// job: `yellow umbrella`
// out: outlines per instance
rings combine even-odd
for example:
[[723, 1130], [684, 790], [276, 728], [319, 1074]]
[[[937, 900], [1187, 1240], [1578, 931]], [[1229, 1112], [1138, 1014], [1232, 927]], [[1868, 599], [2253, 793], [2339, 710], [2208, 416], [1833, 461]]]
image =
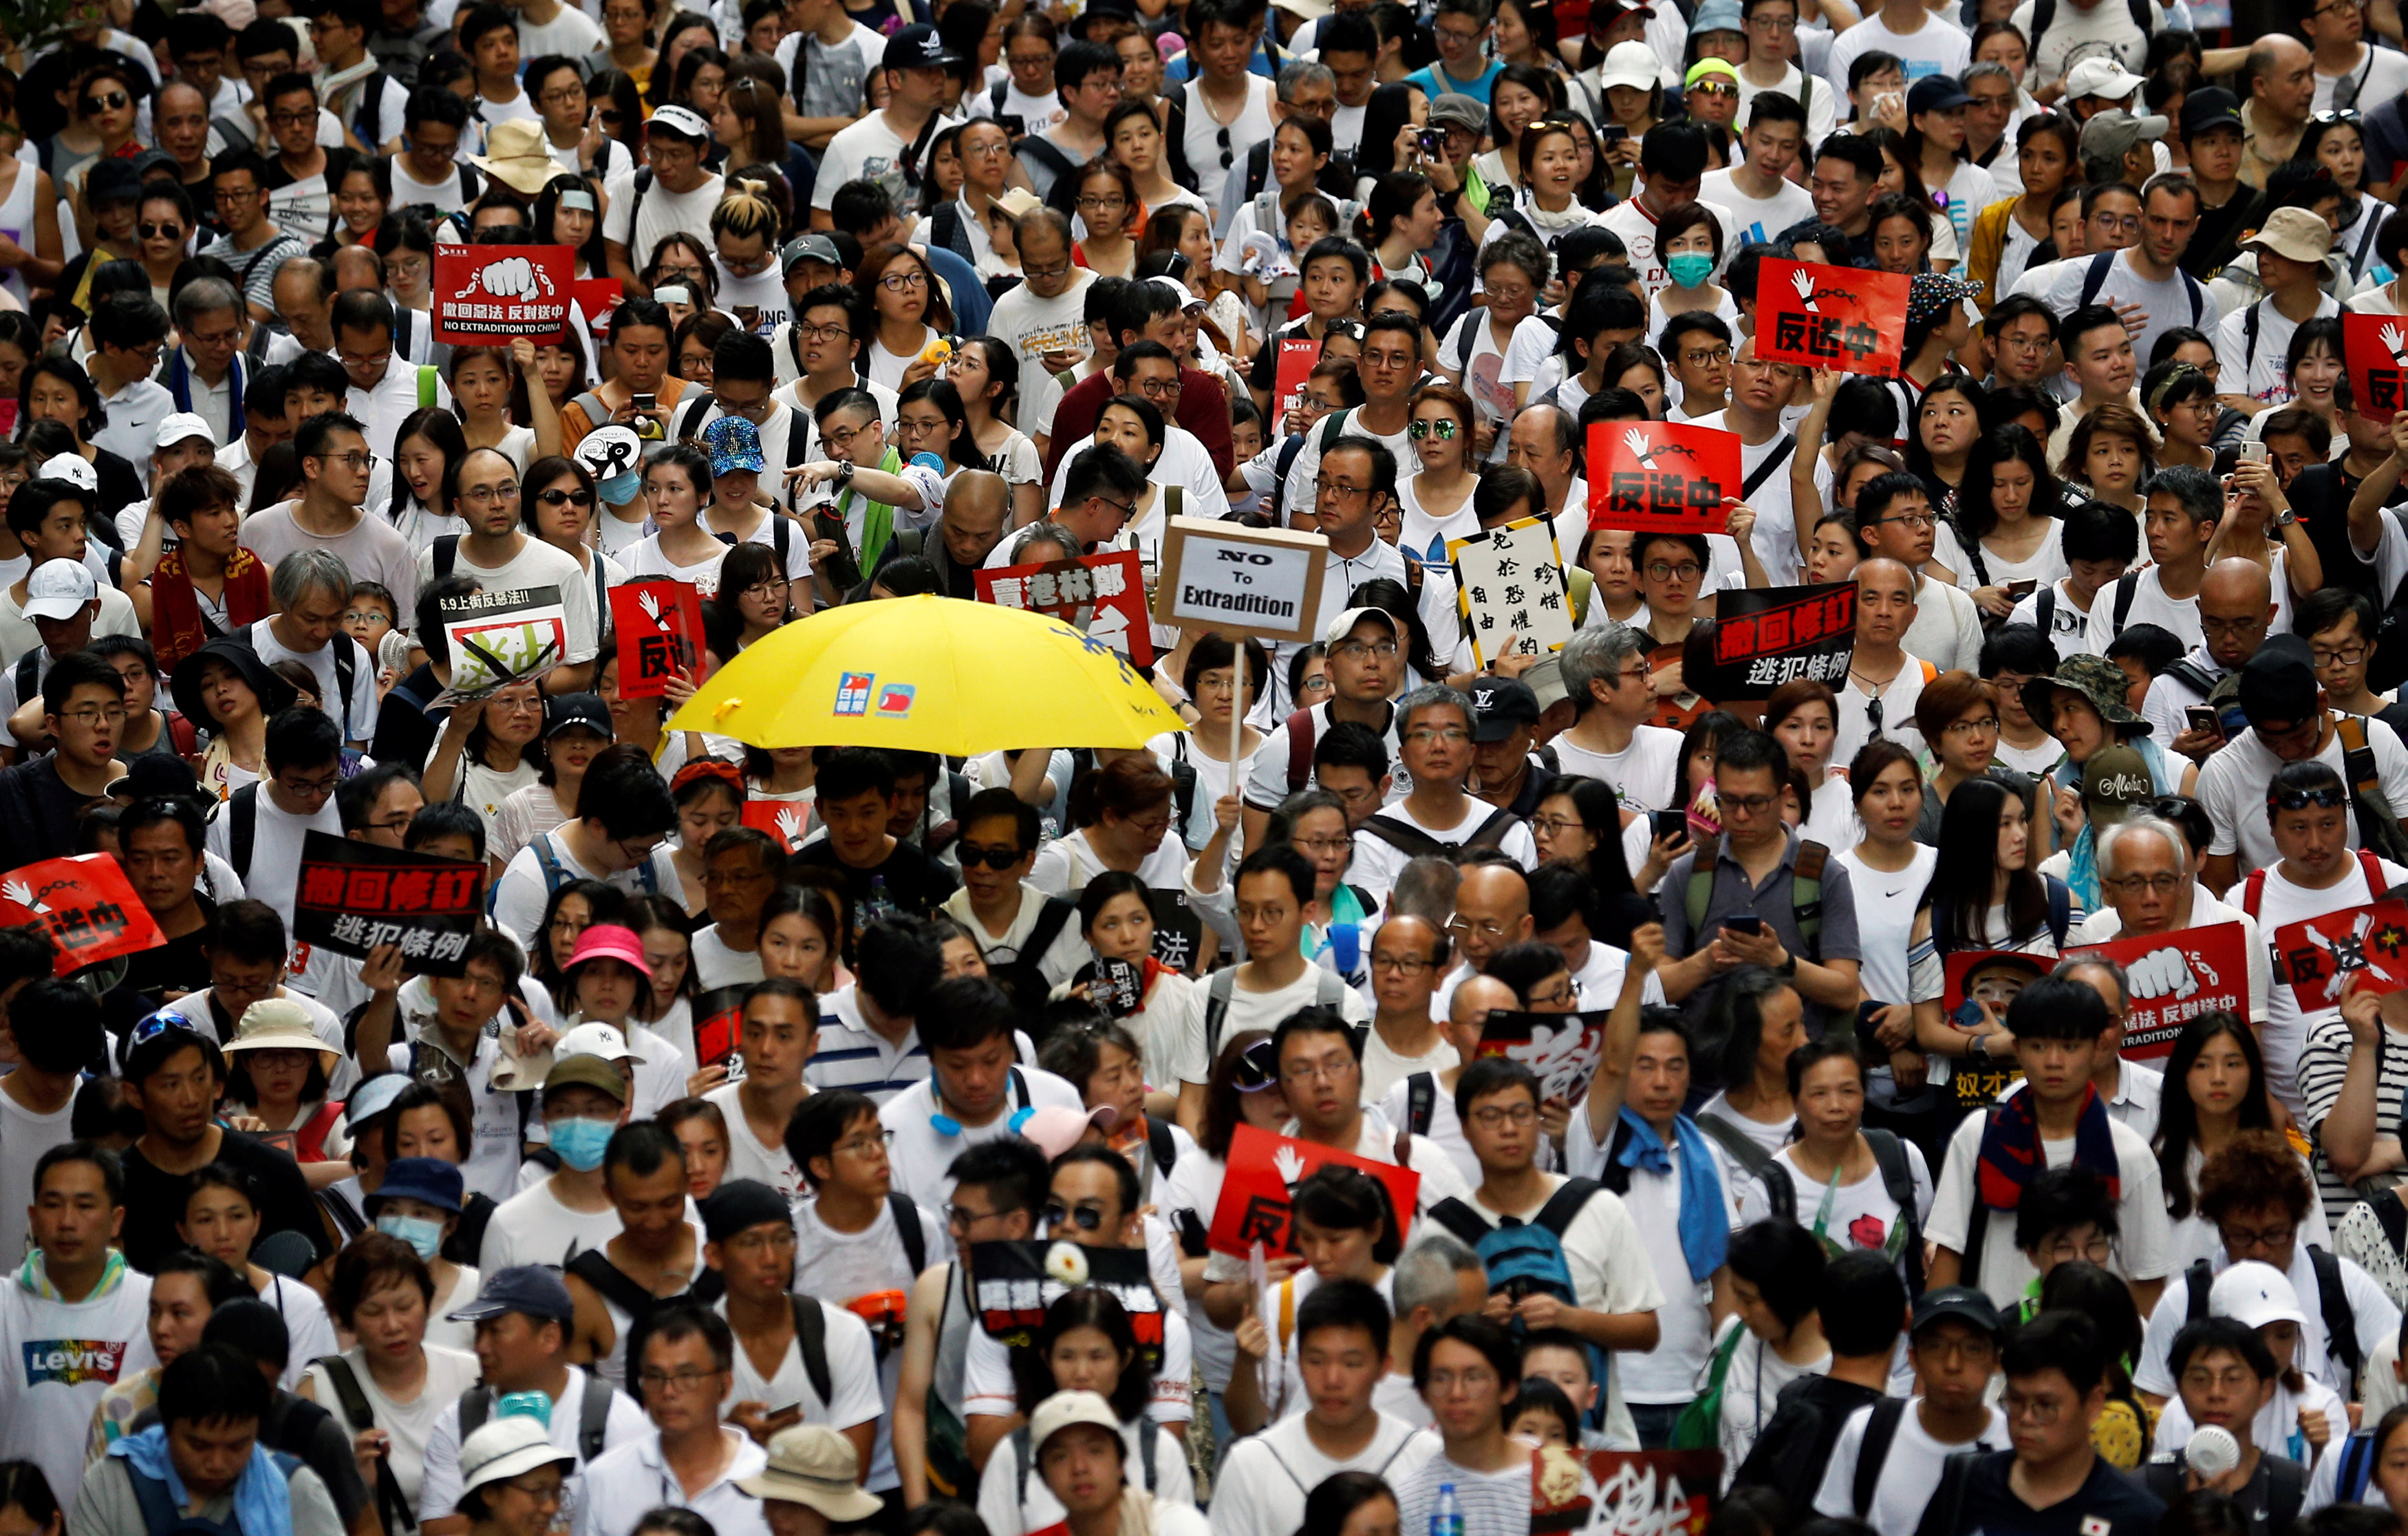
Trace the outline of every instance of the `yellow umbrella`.
[[1026, 747], [1139, 747], [1157, 734], [1184, 729], [1183, 722], [1111, 644], [1041, 614], [985, 603], [924, 596], [849, 603], [786, 625], [748, 648], [710, 678], [668, 724], [671, 729], [719, 733], [763, 748], [861, 744], [959, 755]]

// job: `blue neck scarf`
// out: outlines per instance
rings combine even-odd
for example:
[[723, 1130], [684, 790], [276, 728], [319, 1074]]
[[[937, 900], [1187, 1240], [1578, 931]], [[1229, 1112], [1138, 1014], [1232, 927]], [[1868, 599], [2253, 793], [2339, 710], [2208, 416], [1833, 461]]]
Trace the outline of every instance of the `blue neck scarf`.
[[[1694, 1281], [1704, 1282], [1726, 1261], [1728, 1231], [1722, 1189], [1713, 1156], [1706, 1149], [1704, 1134], [1692, 1119], [1683, 1114], [1675, 1117], [1675, 1137], [1686, 1151], [1679, 1165], [1680, 1189], [1678, 1233], [1685, 1261]], [[1667, 1175], [1674, 1170], [1670, 1152], [1652, 1126], [1625, 1104], [1619, 1119], [1631, 1132], [1616, 1161], [1622, 1166]]]
[[[175, 349], [166, 383], [178, 411], [193, 411], [192, 397], [194, 379], [188, 352], [180, 344]], [[244, 404], [246, 357], [238, 351], [229, 366], [229, 432], [232, 437], [239, 437], [245, 427]]]
[[[251, 1458], [235, 1487], [232, 1500], [235, 1522], [244, 1536], [294, 1536], [291, 1497], [285, 1477], [265, 1449], [254, 1443]], [[124, 1436], [111, 1443], [107, 1455], [125, 1459], [135, 1472], [165, 1483], [179, 1511], [185, 1509], [192, 1497], [175, 1468], [166, 1442], [165, 1426], [155, 1426], [139, 1433]]]

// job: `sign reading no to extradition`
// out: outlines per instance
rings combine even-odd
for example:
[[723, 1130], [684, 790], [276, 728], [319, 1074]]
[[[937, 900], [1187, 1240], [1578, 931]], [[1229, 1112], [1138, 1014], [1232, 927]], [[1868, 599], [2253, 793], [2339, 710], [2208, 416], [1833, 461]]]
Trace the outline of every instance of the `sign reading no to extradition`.
[[1274, 640], [1312, 639], [1329, 544], [1325, 536], [1275, 529], [1253, 529], [1220, 521], [1175, 518], [1165, 526], [1154, 617], [1162, 624], [1207, 628]]

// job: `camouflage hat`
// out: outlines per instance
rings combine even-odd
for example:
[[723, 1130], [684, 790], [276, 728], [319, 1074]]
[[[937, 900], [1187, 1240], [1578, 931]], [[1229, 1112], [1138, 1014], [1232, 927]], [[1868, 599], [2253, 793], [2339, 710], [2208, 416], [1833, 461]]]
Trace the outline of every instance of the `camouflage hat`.
[[2107, 724], [2135, 727], [2138, 734], [2148, 734], [2153, 727], [2125, 702], [2131, 681], [2119, 665], [2104, 656], [2084, 653], [2064, 659], [2054, 675], [2032, 678], [2025, 684], [2023, 694], [2026, 710], [2045, 729], [2053, 719], [2053, 689], [2061, 687], [2081, 695]]

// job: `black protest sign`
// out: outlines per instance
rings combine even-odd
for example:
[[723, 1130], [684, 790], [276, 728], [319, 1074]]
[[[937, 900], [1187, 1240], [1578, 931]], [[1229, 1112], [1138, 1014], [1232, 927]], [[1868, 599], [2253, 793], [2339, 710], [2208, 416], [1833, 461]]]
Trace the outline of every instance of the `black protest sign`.
[[1723, 701], [1761, 700], [1783, 683], [1803, 678], [1823, 682], [1837, 689], [1843, 687], [1854, 647], [1856, 589], [1853, 581], [1807, 586], [1732, 590], [1718, 594], [1718, 612], [1703, 647], [1693, 645], [1687, 653], [1686, 686], [1703, 697]]
[[354, 840], [313, 829], [306, 832], [295, 894], [293, 939], [361, 959], [374, 947], [396, 943], [406, 963], [417, 972], [446, 976], [462, 975], [468, 940], [484, 914], [482, 866]]
[[1146, 1249], [1094, 1247], [1067, 1242], [1032, 1239], [979, 1242], [971, 1249], [971, 1271], [980, 1325], [988, 1335], [1011, 1347], [1031, 1345], [1051, 1304], [1070, 1289], [1090, 1285], [1111, 1292], [1127, 1311], [1140, 1357], [1148, 1371], [1160, 1368], [1165, 1327], [1161, 1301], [1154, 1287]]

